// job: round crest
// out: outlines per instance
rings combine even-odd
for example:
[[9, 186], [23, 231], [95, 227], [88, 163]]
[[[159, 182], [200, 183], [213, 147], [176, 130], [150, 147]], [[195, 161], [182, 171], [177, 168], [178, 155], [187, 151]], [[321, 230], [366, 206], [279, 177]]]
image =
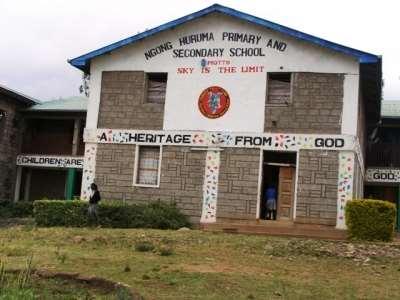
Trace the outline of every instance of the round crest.
[[229, 108], [230, 104], [230, 98], [226, 90], [218, 86], [211, 86], [202, 91], [199, 97], [198, 104], [200, 112], [206, 117], [213, 119], [218, 118], [222, 116], [226, 113]]

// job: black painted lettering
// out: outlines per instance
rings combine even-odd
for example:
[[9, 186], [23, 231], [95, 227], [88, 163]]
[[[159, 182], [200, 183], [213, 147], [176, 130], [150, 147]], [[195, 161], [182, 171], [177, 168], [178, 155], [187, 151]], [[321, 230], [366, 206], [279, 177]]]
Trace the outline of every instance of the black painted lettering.
[[343, 138], [338, 138], [336, 139], [335, 140], [335, 147], [339, 148], [343, 148], [345, 143]]
[[263, 137], [263, 146], [270, 145], [268, 146], [272, 145], [272, 137]]
[[128, 141], [131, 142], [136, 142], [137, 140], [137, 134], [133, 134], [129, 133], [128, 136]]
[[182, 136], [178, 134], [176, 135], [175, 135], [173, 139], [174, 143], [181, 143], [182, 141]]
[[102, 142], [103, 141], [107, 141], [106, 133], [103, 132], [100, 137], [99, 141]]
[[253, 144], [252, 137], [248, 136], [245, 136], [244, 139], [244, 143], [242, 144], [247, 145], [248, 143], [251, 147]]
[[137, 134], [137, 142], [145, 142], [145, 134], [144, 133], [141, 133]]
[[315, 147], [324, 147], [324, 139], [322, 138], [316, 138], [315, 141]]
[[243, 136], [236, 136], [235, 139], [235, 145], [237, 145], [243, 141]]
[[168, 143], [173, 143], [173, 139], [172, 139], [171, 135], [168, 135], [165, 142]]
[[191, 142], [191, 135], [185, 134], [187, 135], [183, 135], [183, 141], [181, 141], [185, 144], [190, 144]]

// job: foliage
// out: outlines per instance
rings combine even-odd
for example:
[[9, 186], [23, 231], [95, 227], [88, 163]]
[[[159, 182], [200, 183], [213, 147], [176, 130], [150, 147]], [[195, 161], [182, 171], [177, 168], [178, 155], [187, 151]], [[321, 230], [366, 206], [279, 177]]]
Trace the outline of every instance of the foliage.
[[123, 300], [132, 299], [130, 292], [125, 286], [120, 286], [113, 290], [100, 286], [91, 286], [86, 283], [80, 283], [72, 280], [46, 277], [43, 278], [34, 273], [32, 266], [32, 254], [27, 260], [25, 268], [19, 271], [6, 271], [4, 262], [0, 260], [0, 300], [29, 300], [40, 299], [44, 300], [63, 299], [114, 299]]
[[160, 255], [163, 256], [170, 256], [174, 254], [174, 250], [173, 249], [171, 246], [161, 246], [159, 249]]
[[386, 201], [367, 199], [369, 200], [355, 200], [347, 202], [345, 211], [346, 223], [350, 237], [355, 239], [366, 240], [376, 240], [389, 241], [393, 238], [396, 215], [396, 209], [394, 204]]
[[61, 226], [80, 227], [88, 225], [87, 214], [87, 203], [82, 201], [49, 200], [36, 200], [34, 203], [34, 217], [37, 225], [42, 226]]
[[31, 255], [26, 262], [26, 267], [18, 273], [17, 277], [13, 281], [6, 276], [5, 265], [3, 261], [0, 262], [0, 300], [29, 299], [35, 299], [34, 295], [32, 290], [27, 287], [31, 279], [32, 271], [32, 260], [33, 256]]
[[0, 203], [0, 217], [5, 218], [18, 218], [31, 217], [33, 214], [33, 202], [28, 201], [24, 201], [14, 202], [6, 200], [1, 200]]
[[[181, 213], [175, 205], [161, 202], [156, 202], [148, 204], [125, 204], [119, 201], [103, 201], [99, 204], [98, 211], [99, 219], [98, 223], [103, 227], [116, 228], [142, 228], [175, 229], [190, 226], [188, 219]], [[53, 226], [84, 227], [90, 225], [90, 221], [87, 214], [88, 202], [77, 200], [72, 201], [58, 200], [37, 200], [34, 204], [34, 215], [37, 225], [42, 226]]]
[[147, 252], [152, 251], [156, 248], [155, 247], [151, 242], [147, 241], [140, 241], [135, 244], [135, 250], [141, 252]]

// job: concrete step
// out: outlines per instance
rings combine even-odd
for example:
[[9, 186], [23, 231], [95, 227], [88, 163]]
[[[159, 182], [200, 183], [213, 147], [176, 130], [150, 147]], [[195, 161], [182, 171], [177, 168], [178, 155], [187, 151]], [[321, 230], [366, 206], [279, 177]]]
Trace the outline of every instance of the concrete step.
[[239, 222], [233, 223], [221, 222], [209, 224], [202, 224], [201, 228], [206, 231], [249, 234], [268, 235], [302, 237], [318, 238], [322, 239], [337, 240], [342, 240], [346, 239], [346, 231], [333, 228], [335, 227], [320, 225], [302, 224], [298, 224], [291, 222], [269, 221], [258, 222], [254, 221], [252, 222]]

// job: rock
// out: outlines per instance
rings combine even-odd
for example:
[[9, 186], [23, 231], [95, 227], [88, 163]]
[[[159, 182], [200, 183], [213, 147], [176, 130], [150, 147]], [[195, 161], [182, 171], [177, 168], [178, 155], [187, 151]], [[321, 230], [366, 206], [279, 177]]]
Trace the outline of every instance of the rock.
[[82, 236], [74, 236], [72, 239], [74, 243], [80, 243], [86, 241], [86, 239]]
[[190, 231], [191, 229], [187, 227], [182, 227], [177, 230], [178, 231]]

